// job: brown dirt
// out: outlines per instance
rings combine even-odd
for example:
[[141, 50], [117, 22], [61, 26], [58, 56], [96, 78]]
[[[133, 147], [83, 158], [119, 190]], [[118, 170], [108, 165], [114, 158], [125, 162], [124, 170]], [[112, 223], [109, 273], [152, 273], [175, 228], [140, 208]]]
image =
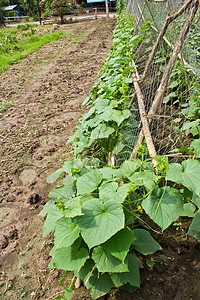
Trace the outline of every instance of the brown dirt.
[[[58, 293], [58, 285], [60, 277], [58, 271], [51, 271], [47, 269], [51, 244], [50, 238], [41, 238], [43, 223], [43, 219], [38, 215], [47, 199], [48, 193], [53, 186], [46, 183], [47, 176], [60, 167], [65, 159], [62, 154], [69, 152], [70, 146], [66, 146], [66, 141], [73, 133], [78, 120], [85, 111], [81, 104], [96, 81], [102, 64], [105, 60], [110, 47], [112, 34], [116, 24], [116, 19], [99, 19], [93, 21], [61, 26], [61, 30], [67, 33], [67, 37], [60, 40], [44, 46], [24, 59], [18, 64], [14, 65], [0, 76], [0, 102], [7, 101], [13, 105], [10, 109], [5, 112], [0, 120], [1, 147], [0, 152], [1, 158], [0, 183], [0, 226], [2, 234], [0, 240], [1, 257], [0, 261], [1, 267], [1, 273], [0, 286], [2, 299], [52, 299], [52, 295]], [[48, 26], [47, 30], [53, 29]]]
[[[65, 145], [67, 138], [72, 135], [79, 118], [85, 111], [81, 105], [97, 78], [97, 72], [105, 59], [111, 44], [112, 32], [116, 24], [116, 20], [97, 19], [99, 20], [62, 26], [62, 30], [70, 34], [66, 37], [43, 47], [6, 71], [0, 77], [0, 101], [8, 100], [13, 106], [0, 118], [1, 155], [0, 214], [0, 227], [2, 234], [0, 238], [0, 244], [1, 256], [0, 260], [1, 270], [0, 285], [1, 299], [52, 299], [57, 296], [60, 290], [58, 284], [63, 275], [62, 271], [47, 269], [50, 260], [49, 253], [52, 246], [51, 234], [47, 238], [42, 238], [43, 219], [38, 215], [47, 199], [47, 195], [53, 186], [46, 183], [47, 176], [60, 167], [65, 158], [61, 155], [70, 151], [70, 146]], [[109, 299], [168, 300], [174, 299], [178, 300], [187, 299], [195, 300], [200, 299], [200, 243], [186, 235], [190, 220], [180, 219], [177, 226], [172, 226], [161, 235], [155, 234], [155, 238], [159, 241], [163, 249], [154, 255], [140, 258], [144, 267], [141, 271], [141, 288], [134, 294], [113, 289], [105, 298]], [[91, 299], [85, 288], [81, 287], [76, 292], [72, 299]], [[151, 269], [148, 260], [152, 262], [152, 257], [154, 265]]]

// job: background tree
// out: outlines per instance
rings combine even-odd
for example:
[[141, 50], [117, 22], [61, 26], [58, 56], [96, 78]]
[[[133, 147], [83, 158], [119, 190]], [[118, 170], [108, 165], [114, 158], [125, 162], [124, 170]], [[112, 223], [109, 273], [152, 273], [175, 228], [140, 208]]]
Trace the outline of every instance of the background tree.
[[63, 23], [64, 19], [64, 14], [67, 10], [67, 7], [68, 9], [70, 4], [72, 7], [72, 1], [62, 0], [47, 0], [42, 2], [48, 7], [49, 10], [53, 12], [53, 11], [57, 10], [61, 20], [61, 23]]
[[11, 0], [7, 2], [10, 2], [10, 5], [14, 5], [14, 4], [18, 5], [18, 7], [22, 9], [23, 13], [23, 15], [27, 15], [33, 17], [35, 15], [37, 15], [37, 2], [39, 1], [35, 0]]
[[0, 27], [3, 26], [7, 26], [5, 24], [4, 17], [5, 11], [1, 8], [10, 4], [9, 0], [0, 0]]

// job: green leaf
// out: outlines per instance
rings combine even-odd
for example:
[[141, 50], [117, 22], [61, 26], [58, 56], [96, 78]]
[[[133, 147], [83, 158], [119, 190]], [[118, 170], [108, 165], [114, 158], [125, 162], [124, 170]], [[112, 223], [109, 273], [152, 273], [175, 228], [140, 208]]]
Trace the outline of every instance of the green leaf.
[[186, 121], [183, 125], [182, 129], [185, 130], [193, 128], [198, 126], [200, 122], [200, 120], [198, 119], [194, 121]]
[[94, 141], [94, 140], [99, 139], [107, 138], [114, 132], [114, 128], [107, 126], [104, 124], [99, 124], [91, 133], [91, 140]]
[[177, 93], [175, 92], [171, 92], [169, 95], [164, 98], [162, 102], [165, 104], [165, 103], [169, 102], [170, 99], [174, 97], [177, 97]]
[[60, 201], [64, 202], [68, 201], [71, 196], [75, 193], [75, 186], [71, 185], [65, 185], [54, 189], [50, 191], [49, 196], [49, 197], [55, 201], [61, 200]]
[[63, 169], [61, 168], [57, 170], [49, 176], [48, 175], [47, 182], [48, 183], [52, 183], [56, 181], [63, 172]]
[[200, 208], [200, 197], [197, 195], [193, 193], [192, 199], [191, 199], [194, 204], [199, 208]]
[[55, 205], [53, 206], [52, 206], [48, 213], [47, 217], [44, 224], [43, 231], [43, 237], [47, 235], [49, 233], [55, 229], [55, 222], [59, 219], [63, 217], [63, 215], [58, 209]]
[[72, 165], [73, 167], [73, 162], [71, 161], [65, 161], [63, 165], [63, 169], [62, 167], [63, 171], [65, 171], [66, 173], [70, 173], [71, 171]]
[[177, 87], [180, 83], [179, 81], [174, 81], [168, 86], [171, 88]]
[[47, 202], [43, 208], [39, 215], [43, 217], [45, 217], [51, 209], [53, 207], [55, 207], [55, 205], [53, 201], [51, 200]]
[[130, 175], [135, 171], [141, 166], [141, 160], [139, 159], [135, 159], [131, 161], [125, 161], [121, 166], [119, 169], [120, 171], [123, 175], [128, 177]]
[[105, 203], [105, 201], [114, 200], [115, 194], [116, 196], [116, 191], [118, 187], [118, 183], [114, 182], [110, 182], [106, 183], [102, 186], [99, 189], [99, 195], [100, 199], [104, 201]]
[[113, 283], [108, 273], [99, 273], [92, 260], [87, 260], [85, 264], [81, 269], [76, 275], [77, 276], [83, 280], [85, 285], [89, 291], [92, 296], [92, 299], [96, 299], [104, 295], [108, 292], [110, 291], [113, 286]]
[[81, 203], [79, 199], [75, 198], [72, 198], [72, 199], [69, 204], [63, 211], [64, 216], [67, 218], [74, 218], [74, 217], [82, 215]]
[[101, 246], [97, 246], [99, 247], [95, 247], [92, 253], [92, 257], [94, 260], [95, 264], [100, 272], [113, 272], [117, 273], [128, 272], [128, 266], [120, 260], [117, 258], [113, 256], [108, 252]]
[[60, 248], [54, 251], [53, 264], [53, 266], [59, 269], [74, 271], [75, 270], [80, 270], [82, 266], [83, 266], [85, 262], [89, 257], [89, 253], [87, 248], [83, 247], [82, 247], [79, 249], [71, 247], [67, 248]]
[[196, 158], [200, 158], [200, 139], [196, 139], [192, 141], [190, 146], [195, 152], [195, 154]]
[[162, 250], [161, 246], [158, 244], [147, 230], [141, 229], [137, 228], [139, 229], [134, 229], [134, 234], [136, 238], [133, 242], [132, 244], [135, 250], [136, 250], [144, 255], [147, 255], [152, 254], [158, 250]]
[[122, 151], [125, 146], [123, 142], [119, 141], [114, 147], [112, 153], [117, 155], [118, 154]]
[[113, 178], [117, 178], [121, 179], [122, 175], [121, 172], [117, 169], [116, 169], [109, 167], [104, 167], [106, 168], [101, 168], [98, 170], [102, 173], [103, 177], [104, 178], [108, 180], [112, 180]]
[[117, 232], [124, 227], [124, 216], [123, 209], [121, 204], [114, 201], [108, 201], [104, 203], [99, 199], [94, 198], [83, 203], [82, 207], [82, 211], [84, 215], [76, 218], [79, 227], [81, 231], [81, 235], [89, 247], [91, 248], [104, 242], [107, 240]]
[[140, 287], [140, 276], [136, 258], [132, 255], [128, 255], [126, 260], [128, 264], [129, 272], [113, 274], [111, 274], [111, 278], [113, 282], [116, 287], [119, 287], [126, 283], [130, 283], [131, 285], [136, 287]]
[[181, 216], [192, 217], [196, 216], [195, 215], [195, 211], [196, 209], [195, 205], [194, 205], [191, 203], [186, 203], [184, 204], [183, 204]]
[[65, 287], [64, 288], [65, 292], [64, 297], [64, 299], [69, 300], [70, 300], [74, 293], [74, 291], [72, 290], [70, 290]]
[[133, 80], [130, 76], [130, 78], [126, 78], [124, 81], [124, 83], [129, 84], [133, 82]]
[[110, 108], [106, 109], [104, 113], [100, 115], [100, 118], [105, 121], [108, 122], [108, 121], [112, 121], [112, 120], [116, 122], [118, 125], [118, 126], [126, 119], [128, 119], [131, 113], [129, 109], [125, 110], [122, 111]]
[[149, 170], [147, 170], [140, 172], [136, 172], [130, 176], [128, 176], [129, 180], [133, 182], [135, 185], [140, 186], [144, 185], [146, 187], [147, 191], [149, 191], [155, 186], [155, 182], [154, 181], [156, 178], [157, 177], [154, 172]]
[[70, 219], [64, 217], [55, 222], [55, 226], [54, 241], [54, 245], [55, 249], [57, 249], [71, 246], [79, 236], [80, 231], [77, 224], [73, 221]]
[[99, 170], [97, 169], [98, 170], [93, 170], [89, 172], [78, 178], [77, 183], [77, 193], [78, 195], [85, 194], [85, 193], [88, 194], [92, 192], [97, 188], [103, 177], [103, 176]]
[[199, 240], [200, 238], [200, 211], [197, 211], [197, 212], [191, 224], [187, 233], [188, 234], [194, 237]]
[[166, 229], [172, 222], [177, 220], [181, 213], [182, 209], [182, 197], [180, 191], [176, 189], [167, 186], [162, 188], [158, 189], [148, 196], [142, 203], [142, 207], [152, 220], [162, 228], [162, 230]]
[[117, 191], [117, 197], [118, 198], [114, 199], [122, 203], [126, 198], [130, 189], [132, 185], [131, 183], [126, 183], [128, 184], [124, 184], [119, 187]]
[[69, 175], [67, 176], [63, 179], [63, 185], [68, 186], [74, 185], [73, 184], [76, 179], [76, 177], [73, 177]]
[[87, 96], [84, 100], [82, 104], [83, 105], [87, 105], [87, 104], [90, 100], [91, 99], [90, 96]]
[[179, 183], [186, 187], [193, 192], [198, 195], [200, 195], [200, 186], [199, 182], [200, 176], [200, 161], [190, 159], [184, 161], [180, 164], [176, 163], [168, 165], [170, 166], [170, 170], [167, 171], [166, 175], [166, 179], [174, 182]]
[[117, 201], [117, 202], [121, 203], [125, 200], [130, 189], [131, 185], [130, 183], [126, 184], [124, 184], [118, 188], [117, 192], [116, 189], [118, 186], [119, 185], [115, 182], [108, 182], [110, 183], [105, 183], [99, 190], [99, 195], [100, 199], [104, 202], [111, 200]]
[[113, 256], [119, 259], [120, 259], [123, 263], [128, 252], [131, 245], [135, 239], [134, 235], [133, 234], [129, 229], [125, 228], [118, 232], [107, 241], [101, 245], [103, 248], [104, 249]]
[[106, 99], [102, 99], [99, 97], [95, 102], [95, 107], [98, 113], [99, 114], [105, 111], [107, 108], [109, 104], [109, 101]]
[[137, 43], [141, 40], [141, 36], [139, 35], [135, 35], [137, 36], [132, 37], [130, 41], [130, 43]]

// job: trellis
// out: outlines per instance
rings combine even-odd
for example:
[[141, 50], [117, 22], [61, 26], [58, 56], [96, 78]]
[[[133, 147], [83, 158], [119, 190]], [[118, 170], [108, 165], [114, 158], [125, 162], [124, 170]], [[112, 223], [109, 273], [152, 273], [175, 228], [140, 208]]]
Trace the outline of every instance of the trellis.
[[[132, 108], [133, 112], [138, 111], [138, 120], [139, 126], [134, 128], [127, 126], [127, 130], [133, 137], [134, 142], [128, 144], [127, 158], [132, 159], [137, 156], [138, 145], [145, 139], [153, 164], [156, 165], [155, 155], [160, 154], [164, 154], [170, 157], [176, 157], [180, 154], [170, 154], [171, 150], [178, 146], [180, 138], [180, 130], [178, 131], [185, 120], [185, 116], [180, 115], [180, 106], [175, 104], [180, 101], [179, 91], [179, 87], [176, 87], [178, 93], [175, 100], [173, 97], [170, 101], [166, 101], [173, 92], [173, 78], [172, 73], [178, 60], [181, 66], [187, 66], [185, 73], [185, 93], [189, 100], [187, 106], [191, 104], [194, 91], [190, 87], [190, 80], [199, 80], [199, 73], [200, 59], [195, 48], [190, 45], [190, 35], [188, 38], [188, 32], [200, 30], [198, 9], [200, 4], [200, 0], [190, 0], [186, 1], [176, 0], [158, 1], [136, 0], [128, 0], [126, 4], [126, 9], [127, 13], [132, 14], [136, 22], [134, 34], [137, 34], [139, 26], [144, 25], [147, 21], [151, 22], [150, 38], [143, 41], [135, 53], [132, 64], [135, 66], [132, 74], [135, 92], [135, 101], [130, 102], [135, 103]], [[121, 158], [120, 156], [115, 158], [119, 165]], [[200, 40], [195, 43], [200, 47]], [[195, 26], [191, 27], [195, 18]], [[179, 122], [177, 127], [176, 124], [177, 118]], [[134, 150], [130, 153], [131, 146]], [[165, 62], [165, 56], [168, 57]]]

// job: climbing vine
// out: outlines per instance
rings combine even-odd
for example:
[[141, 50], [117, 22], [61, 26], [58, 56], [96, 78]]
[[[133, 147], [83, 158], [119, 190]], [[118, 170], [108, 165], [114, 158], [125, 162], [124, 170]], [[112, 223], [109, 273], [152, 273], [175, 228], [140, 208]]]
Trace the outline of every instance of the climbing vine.
[[[130, 161], [125, 161], [118, 167], [108, 166], [108, 159], [109, 153], [120, 147], [120, 141], [123, 137], [123, 128], [132, 122], [137, 122], [134, 118], [134, 105], [131, 111], [129, 105], [131, 96], [134, 91], [130, 85], [132, 81], [130, 64], [134, 52], [140, 43], [149, 33], [149, 23], [139, 29], [139, 34], [133, 37], [134, 20], [123, 12], [118, 19], [118, 25], [114, 33], [113, 44], [108, 58], [100, 74], [100, 79], [93, 88], [90, 96], [85, 99], [84, 105], [92, 105], [80, 122], [75, 133], [67, 142], [73, 142], [73, 159], [65, 161], [62, 167], [47, 178], [48, 183], [54, 183], [58, 178], [62, 179], [62, 184], [52, 190], [49, 194], [50, 200], [45, 206], [41, 213], [45, 219], [43, 236], [54, 231], [54, 246], [50, 254], [52, 258], [49, 267], [66, 270], [65, 279], [68, 271], [73, 271], [74, 275], [82, 280], [94, 299], [98, 298], [108, 292], [112, 287], [123, 288], [133, 291], [140, 287], [140, 277], [138, 263], [141, 256], [150, 254], [162, 249], [152, 236], [150, 227], [142, 218], [144, 211], [161, 228], [160, 233], [181, 216], [194, 217], [188, 233], [200, 240], [200, 188], [199, 184], [200, 172], [200, 162], [194, 159], [185, 160], [180, 164], [169, 164], [167, 158], [163, 156], [156, 157], [158, 163], [155, 172], [150, 161], [147, 157], [147, 148], [141, 144], [138, 151], [139, 157]], [[74, 277], [69, 288], [65, 288], [65, 296], [58, 296], [57, 299], [69, 299], [73, 294], [72, 288]], [[182, 185], [182, 190], [176, 188], [177, 184]]]

